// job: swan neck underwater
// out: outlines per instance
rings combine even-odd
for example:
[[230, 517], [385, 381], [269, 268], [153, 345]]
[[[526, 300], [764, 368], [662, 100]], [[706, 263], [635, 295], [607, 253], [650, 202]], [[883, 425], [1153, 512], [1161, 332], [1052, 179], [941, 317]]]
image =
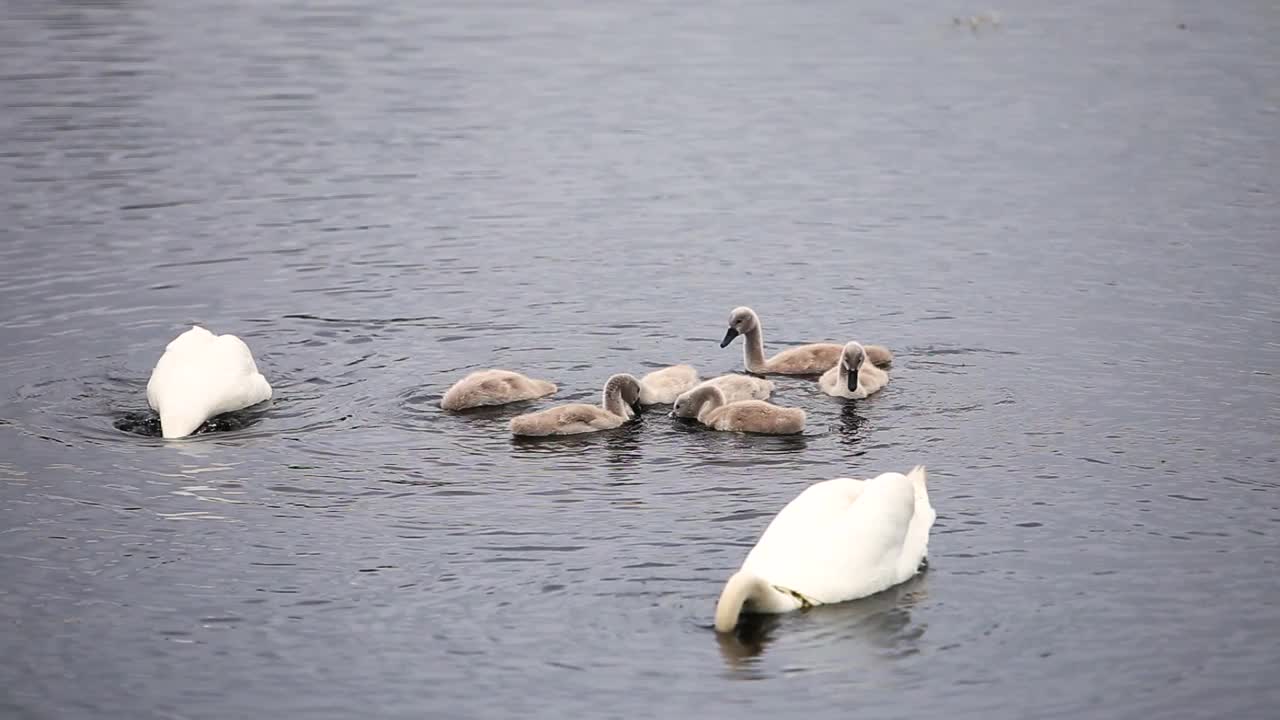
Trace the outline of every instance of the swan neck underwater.
[[[181, 398], [172, 396], [167, 399], [167, 406], [158, 411], [162, 430], [162, 439], [177, 439], [189, 436], [193, 433], [208, 419], [212, 416], [202, 400], [195, 398]], [[178, 406], [171, 409], [174, 404]]]
[[740, 335], [744, 335], [744, 363], [749, 372], [764, 373], [767, 368], [763, 345], [763, 333], [761, 323], [757, 314], [751, 309], [745, 306], [736, 308], [732, 311], [728, 329], [721, 343], [721, 348], [727, 347], [730, 343]]
[[818, 604], [799, 593], [774, 586], [763, 579], [745, 570], [740, 570], [730, 578], [720, 596], [716, 606], [714, 624], [717, 632], [725, 633], [733, 631], [738, 625], [741, 614], [746, 610], [757, 613], [780, 613], [809, 607]]

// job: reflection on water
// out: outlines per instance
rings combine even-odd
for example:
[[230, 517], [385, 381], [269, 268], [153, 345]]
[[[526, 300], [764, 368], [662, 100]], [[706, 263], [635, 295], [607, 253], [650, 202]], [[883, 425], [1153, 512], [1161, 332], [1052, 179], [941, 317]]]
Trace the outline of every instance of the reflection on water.
[[868, 429], [867, 417], [860, 413], [858, 401], [843, 403], [840, 409], [840, 418], [839, 431], [845, 440], [851, 444], [855, 444], [864, 438]]
[[731, 633], [714, 633], [722, 657], [731, 676], [737, 679], [755, 680], [767, 677], [767, 673], [760, 672], [755, 659], [762, 654], [768, 644], [772, 641], [774, 633], [782, 623], [782, 617], [778, 615], [746, 615], [741, 618], [739, 626]]
[[634, 470], [644, 459], [644, 431], [647, 424], [657, 421], [662, 422], [666, 419], [657, 413], [642, 414], [638, 419], [619, 428], [614, 432], [610, 432], [604, 439], [605, 457], [610, 469], [611, 479], [627, 479], [634, 482], [640, 482], [635, 476]]
[[[258, 406], [216, 416], [205, 421], [187, 437], [193, 437], [213, 433], [223, 433], [239, 431], [252, 427], [267, 413], [271, 405], [267, 403]], [[112, 422], [112, 426], [123, 432], [153, 438], [162, 436], [162, 429], [159, 415], [153, 411], [149, 412], [135, 412], [123, 412]]]

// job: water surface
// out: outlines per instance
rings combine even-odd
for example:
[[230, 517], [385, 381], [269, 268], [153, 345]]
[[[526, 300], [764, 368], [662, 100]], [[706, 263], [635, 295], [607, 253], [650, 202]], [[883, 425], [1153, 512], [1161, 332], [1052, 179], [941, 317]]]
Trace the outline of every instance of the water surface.
[[[954, 22], [986, 9], [952, 2], [452, 3], [52, 2], [9, 1], [0, 28], [0, 637], [0, 709], [13, 718], [528, 717], [1265, 717], [1280, 701], [1278, 405], [1280, 234], [1280, 10], [1266, 2], [1017, 3], [993, 22]], [[509, 416], [545, 403], [451, 417], [437, 406], [451, 381], [480, 366], [518, 368], [560, 383], [559, 401], [594, 399], [608, 374], [690, 361], [706, 375], [741, 368], [741, 347], [718, 348], [730, 308], [743, 303], [762, 313], [770, 348], [814, 340], [884, 342], [898, 353], [888, 389], [868, 401], [840, 403], [801, 379], [780, 379], [776, 401], [810, 412], [803, 437], [765, 438], [701, 432], [654, 412], [618, 431], [557, 442], [515, 442], [505, 430]], [[938, 516], [927, 574], [881, 597], [772, 620], [729, 639], [709, 629], [716, 594], [777, 509], [812, 481], [907, 468], [927, 462]], [[146, 410], [145, 380], [165, 343], [192, 322], [247, 339], [277, 396], [234, 429], [170, 443], [116, 428]]]

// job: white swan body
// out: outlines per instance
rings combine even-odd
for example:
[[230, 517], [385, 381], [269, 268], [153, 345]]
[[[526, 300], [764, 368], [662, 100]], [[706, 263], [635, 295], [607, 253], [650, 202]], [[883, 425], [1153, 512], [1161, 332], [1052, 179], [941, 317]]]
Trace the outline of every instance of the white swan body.
[[673, 404], [680, 407], [680, 412], [672, 411], [676, 417], [696, 417], [696, 409], [688, 402], [680, 403], [680, 398], [685, 398], [696, 389], [705, 386], [714, 386], [720, 390], [727, 404], [749, 400], [768, 400], [774, 388], [773, 382], [763, 378], [742, 374], [727, 374], [705, 381], [677, 397]]
[[745, 400], [726, 404], [723, 392], [714, 385], [705, 384], [677, 398], [672, 414], [679, 417], [696, 417], [700, 423], [713, 430], [767, 434], [796, 434], [803, 431], [806, 417], [804, 410], [797, 408], [785, 408], [758, 400]]
[[936, 517], [927, 495], [927, 475], [923, 466], [918, 466], [907, 475], [890, 472], [866, 481], [842, 477], [811, 485], [780, 511], [744, 560], [740, 569], [727, 581], [716, 606], [715, 630], [727, 633], [735, 628], [742, 612], [779, 613], [810, 606], [848, 601], [881, 592], [914, 576], [927, 556], [928, 533]]
[[603, 389], [602, 406], [577, 403], [556, 406], [543, 411], [515, 416], [510, 422], [511, 433], [518, 436], [543, 436], [580, 434], [617, 428], [635, 416], [634, 407], [639, 403], [640, 383], [634, 376], [627, 374], [617, 374], [609, 378]]
[[441, 407], [446, 410], [457, 410], [485, 406], [493, 406], [534, 399], [555, 393], [558, 389], [553, 383], [528, 377], [516, 372], [499, 369], [488, 369], [471, 373], [450, 387], [441, 400]]
[[889, 380], [888, 373], [867, 359], [867, 354], [863, 346], [856, 342], [849, 342], [844, 347], [840, 361], [819, 378], [819, 388], [828, 395], [852, 399], [864, 398], [882, 389]]
[[640, 379], [641, 390], [640, 401], [641, 405], [672, 404], [677, 396], [691, 388], [698, 383], [698, 377], [696, 369], [687, 364], [681, 364], [668, 367], [648, 373]]
[[[832, 343], [814, 343], [787, 349], [766, 360], [763, 348], [763, 331], [759, 317], [750, 307], [737, 307], [731, 313], [729, 326], [720, 347], [726, 347], [739, 335], [744, 335], [744, 363], [748, 371], [761, 374], [810, 375], [821, 374], [836, 365], [843, 351], [843, 346]], [[887, 348], [877, 345], [866, 345], [865, 349], [868, 359], [876, 365], [884, 366], [891, 363], [893, 355]]]
[[193, 432], [205, 421], [218, 415], [255, 405], [271, 398], [272, 390], [265, 378], [259, 373], [251, 352], [245, 343], [237, 337], [229, 334], [218, 336], [199, 326], [194, 326], [169, 343], [153, 370], [147, 386], [147, 397], [150, 406], [159, 413], [163, 437], [169, 439], [185, 437]]

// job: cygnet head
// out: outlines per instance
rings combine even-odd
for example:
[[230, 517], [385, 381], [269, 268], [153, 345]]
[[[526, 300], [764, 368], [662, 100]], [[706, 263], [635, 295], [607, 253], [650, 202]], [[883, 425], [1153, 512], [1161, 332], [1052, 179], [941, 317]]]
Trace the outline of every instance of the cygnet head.
[[757, 315], [750, 307], [741, 306], [734, 309], [731, 313], [728, 330], [721, 344], [722, 348], [727, 347], [738, 335], [749, 333], [759, 328], [759, 320]]
[[712, 408], [725, 404], [725, 398], [720, 389], [712, 385], [702, 385], [676, 398], [672, 413], [674, 417], [697, 418], [704, 407], [708, 405]]
[[852, 392], [857, 391], [859, 370], [866, 359], [866, 351], [860, 343], [851, 341], [844, 346], [840, 363], [847, 374], [848, 389]]
[[[638, 379], [631, 374], [622, 373], [613, 375], [606, 381], [603, 391], [603, 407], [611, 412], [627, 417], [631, 417], [640, 410], [640, 402], [641, 387]], [[620, 401], [615, 408], [615, 397]]]
[[673, 404], [672, 417], [689, 418], [695, 418], [697, 414], [694, 406], [693, 397], [694, 391], [690, 391], [682, 394], [676, 398]]

